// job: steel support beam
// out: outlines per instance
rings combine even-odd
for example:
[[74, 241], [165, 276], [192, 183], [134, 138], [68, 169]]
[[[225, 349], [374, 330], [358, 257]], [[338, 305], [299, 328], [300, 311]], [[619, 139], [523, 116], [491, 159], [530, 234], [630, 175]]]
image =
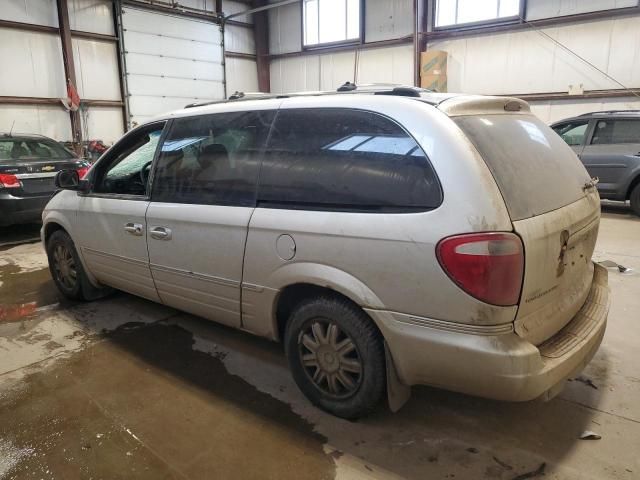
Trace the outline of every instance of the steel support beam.
[[114, 42], [118, 42], [118, 37], [113, 35], [103, 34], [83, 31], [71, 30], [71, 38], [80, 38], [94, 40]]
[[[0, 19], [0, 28], [9, 28], [24, 31], [28, 31], [58, 35], [61, 32], [59, 28], [50, 26], [4, 20]], [[74, 30], [70, 30], [71, 36], [75, 38], [83, 38], [108, 41], [117, 42], [117, 36], [90, 32]]]
[[[63, 108], [63, 105], [60, 98], [50, 97], [37, 97], [15, 96], [0, 96], [0, 104], [29, 105], [51, 105]], [[122, 107], [123, 102], [119, 100], [100, 100], [98, 99], [94, 100], [84, 99], [80, 102], [84, 105], [99, 107]]]
[[[268, 11], [258, 11], [253, 14], [255, 46], [256, 50], [256, 61], [258, 81], [258, 91], [268, 93], [271, 91], [270, 85], [270, 69], [269, 46], [269, 34]], [[253, 8], [258, 8], [267, 5], [266, 0], [257, 0], [253, 2]]]
[[257, 56], [258, 55], [239, 52], [235, 52], [225, 51], [225, 57], [228, 58], [233, 58], [244, 59], [248, 60], [257, 61]]
[[310, 55], [320, 55], [330, 53], [359, 50], [363, 50], [388, 47], [401, 45], [405, 45], [413, 43], [413, 33], [411, 35], [395, 39], [386, 40], [371, 42], [361, 44], [351, 44], [337, 45], [326, 47], [320, 47], [312, 49], [307, 49], [300, 51], [277, 54], [273, 54], [268, 57], [272, 60], [275, 59], [295, 57]]
[[28, 23], [18, 22], [0, 19], [0, 27], [5, 28], [18, 29], [18, 30], [39, 32], [46, 33], [58, 34], [59, 30], [57, 27], [47, 26]]
[[629, 97], [637, 99], [636, 95], [640, 95], [640, 88], [632, 88], [630, 89], [618, 89], [596, 90], [586, 91], [582, 94], [569, 94], [565, 92], [538, 93], [524, 94], [515, 94], [505, 95], [522, 99], [526, 101], [540, 101], [563, 100], [597, 99], [600, 98], [610, 98]]
[[414, 0], [414, 24], [413, 45], [414, 55], [413, 53], [414, 63], [414, 86], [420, 86], [421, 79], [420, 76], [420, 55], [426, 45], [424, 38], [424, 33], [426, 30], [426, 13], [425, 9], [426, 5], [424, 0]]
[[[60, 36], [62, 46], [63, 60], [66, 81], [67, 85], [70, 84], [77, 88], [72, 46], [71, 33], [67, 0], [57, 0], [57, 6]], [[80, 154], [82, 138], [82, 129], [79, 111], [69, 111], [70, 117], [73, 141], [76, 146], [77, 151], [76, 153]]]

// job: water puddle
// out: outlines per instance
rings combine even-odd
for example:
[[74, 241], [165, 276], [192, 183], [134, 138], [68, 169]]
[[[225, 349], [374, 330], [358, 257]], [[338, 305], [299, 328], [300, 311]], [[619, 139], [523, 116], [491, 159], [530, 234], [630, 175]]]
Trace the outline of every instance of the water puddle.
[[4, 439], [14, 452], [20, 453], [7, 478], [134, 478], [159, 478], [184, 476], [190, 478], [248, 478], [309, 479], [334, 478], [335, 466], [332, 457], [322, 450], [327, 439], [314, 432], [313, 425], [292, 412], [288, 405], [260, 391], [239, 377], [228, 373], [221, 359], [193, 349], [193, 335], [178, 325], [155, 324], [141, 326], [128, 323], [97, 342], [44, 370], [26, 377], [24, 388], [14, 395], [0, 400], [0, 421]]

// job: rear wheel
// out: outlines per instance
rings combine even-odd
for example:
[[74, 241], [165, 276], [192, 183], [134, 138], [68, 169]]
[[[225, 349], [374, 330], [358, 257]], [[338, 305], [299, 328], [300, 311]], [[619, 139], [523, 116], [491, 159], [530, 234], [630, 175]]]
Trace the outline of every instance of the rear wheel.
[[65, 232], [61, 230], [56, 230], [47, 241], [46, 248], [49, 264], [50, 271], [53, 278], [54, 282], [61, 293], [67, 298], [75, 300], [93, 300], [104, 296], [111, 291], [105, 288], [97, 288], [91, 285], [80, 261], [74, 244], [69, 235]]
[[640, 216], [640, 183], [638, 183], [634, 188], [631, 193], [630, 196], [630, 202], [632, 211], [637, 215]]
[[383, 341], [380, 334], [371, 320], [364, 312], [346, 300], [328, 297], [319, 297], [302, 303], [292, 312], [285, 334], [285, 348], [292, 374], [298, 386], [313, 404], [337, 416], [350, 419], [365, 416], [375, 409], [385, 392], [386, 379]]

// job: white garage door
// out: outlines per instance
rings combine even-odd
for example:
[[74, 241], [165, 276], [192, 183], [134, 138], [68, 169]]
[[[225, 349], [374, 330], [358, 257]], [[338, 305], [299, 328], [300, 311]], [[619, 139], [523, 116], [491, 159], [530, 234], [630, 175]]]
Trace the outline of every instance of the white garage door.
[[190, 103], [222, 99], [224, 95], [223, 84], [223, 55], [220, 29], [216, 24], [143, 10], [138, 8], [124, 7], [122, 21], [128, 93], [129, 110], [132, 122], [141, 123], [158, 114], [181, 108]]

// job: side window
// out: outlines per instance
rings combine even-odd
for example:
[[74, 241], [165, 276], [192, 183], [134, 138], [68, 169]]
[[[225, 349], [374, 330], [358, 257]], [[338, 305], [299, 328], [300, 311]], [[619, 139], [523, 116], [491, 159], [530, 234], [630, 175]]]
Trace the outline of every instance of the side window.
[[263, 205], [296, 208], [365, 211], [386, 210], [424, 210], [437, 207], [441, 202], [442, 196], [438, 180], [424, 153], [414, 140], [397, 124], [385, 117], [375, 113], [348, 109], [286, 109], [279, 111], [265, 156], [260, 177], [258, 199]]
[[106, 163], [99, 166], [95, 178], [93, 191], [97, 193], [103, 193], [129, 195], [146, 195], [150, 169], [163, 127], [164, 123], [144, 127], [139, 131], [127, 137], [113, 147], [114, 149], [107, 154]]
[[251, 206], [255, 204], [256, 183], [258, 174], [260, 157], [275, 113], [271, 111], [250, 111], [215, 114], [176, 119], [163, 143], [153, 181], [152, 200], [158, 202]]
[[583, 144], [588, 125], [588, 121], [581, 122], [573, 122], [556, 126], [553, 128], [569, 146], [578, 146]]
[[591, 144], [621, 144], [640, 143], [640, 120], [598, 120], [594, 131]]

